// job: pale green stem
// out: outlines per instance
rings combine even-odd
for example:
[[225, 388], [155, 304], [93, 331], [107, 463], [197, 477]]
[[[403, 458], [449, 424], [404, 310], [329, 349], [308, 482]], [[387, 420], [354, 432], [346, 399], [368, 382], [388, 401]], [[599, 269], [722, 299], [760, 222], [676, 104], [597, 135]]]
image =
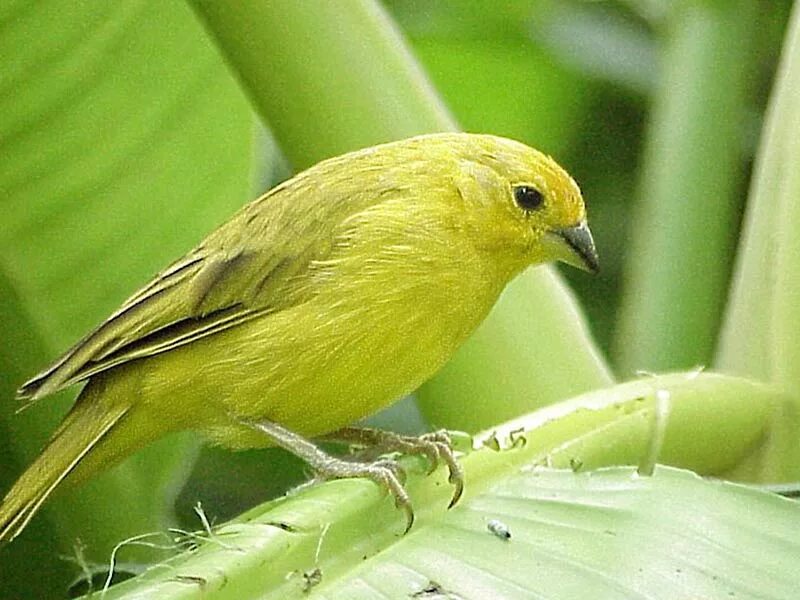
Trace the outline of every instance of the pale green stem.
[[629, 375], [637, 370], [658, 371], [710, 363], [721, 318], [729, 276], [735, 227], [741, 202], [736, 193], [741, 185], [743, 124], [746, 119], [748, 86], [757, 63], [752, 58], [753, 35], [758, 25], [758, 3], [748, 0], [721, 2], [687, 0], [674, 4], [664, 29], [660, 84], [654, 101], [644, 156], [643, 177], [639, 202], [634, 214], [617, 335], [614, 344], [619, 371]]
[[211, 0], [189, 0], [214, 38], [253, 103], [270, 128], [293, 167], [299, 170], [328, 157], [361, 147], [428, 132], [454, 130], [458, 127], [416, 62], [388, 14], [377, 3], [370, 0], [349, 1], [346, 8], [338, 2], [314, 2], [241, 0], [234, 11], [228, 5]]
[[[688, 373], [649, 378], [599, 390], [499, 426], [479, 438], [485, 445], [461, 458], [468, 479], [463, 500], [452, 511], [469, 510], [469, 502], [505, 479], [535, 465], [591, 469], [606, 465], [638, 464], [655, 455], [664, 463], [691, 468], [703, 474], [718, 474], [727, 471], [754, 453], [769, 439], [773, 416], [786, 402], [786, 396], [773, 388], [750, 381], [711, 374]], [[107, 599], [143, 597], [200, 599], [212, 594], [219, 599], [276, 598], [299, 596], [304, 574], [320, 567], [326, 581], [346, 576], [350, 569], [392, 545], [403, 542], [404, 517], [371, 481], [343, 480], [312, 487], [290, 497], [268, 503], [215, 530], [198, 551], [181, 555], [141, 577], [112, 589]], [[424, 460], [417, 457], [404, 460], [410, 475], [407, 486], [416, 508], [416, 528], [434, 527], [449, 514], [446, 508], [452, 488], [447, 483], [444, 468], [426, 477]], [[664, 443], [652, 450], [652, 432], [662, 425]], [[666, 410], [657, 411], [655, 396], [663, 397]], [[493, 446], [514, 449], [494, 451]], [[325, 547], [318, 551], [321, 537]]]
[[768, 110], [752, 184], [743, 234], [717, 358], [717, 367], [729, 372], [748, 375], [776, 382], [796, 393], [800, 375], [800, 239], [797, 232], [800, 221], [800, 83], [800, 4], [795, 4]]

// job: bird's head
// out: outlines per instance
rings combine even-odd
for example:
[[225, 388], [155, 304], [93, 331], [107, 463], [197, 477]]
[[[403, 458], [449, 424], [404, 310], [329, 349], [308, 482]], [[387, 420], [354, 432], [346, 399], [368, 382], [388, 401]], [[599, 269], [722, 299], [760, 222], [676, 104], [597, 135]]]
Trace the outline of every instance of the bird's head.
[[550, 157], [523, 144], [508, 139], [486, 135], [470, 135], [468, 143], [464, 146], [457, 185], [462, 196], [473, 208], [473, 219], [481, 222], [476, 235], [486, 236], [481, 242], [494, 251], [506, 255], [521, 266], [558, 260], [590, 272], [598, 271], [598, 258], [592, 236], [587, 224], [585, 206], [578, 186], [568, 173]]

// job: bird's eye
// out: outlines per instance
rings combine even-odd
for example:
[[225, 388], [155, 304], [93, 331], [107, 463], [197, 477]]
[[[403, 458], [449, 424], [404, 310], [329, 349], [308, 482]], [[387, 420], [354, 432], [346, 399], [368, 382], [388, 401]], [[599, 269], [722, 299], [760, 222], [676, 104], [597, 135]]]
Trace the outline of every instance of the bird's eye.
[[519, 207], [527, 211], [532, 211], [538, 209], [543, 203], [543, 195], [536, 189], [530, 186], [523, 186], [525, 185], [514, 188], [514, 194], [515, 200]]

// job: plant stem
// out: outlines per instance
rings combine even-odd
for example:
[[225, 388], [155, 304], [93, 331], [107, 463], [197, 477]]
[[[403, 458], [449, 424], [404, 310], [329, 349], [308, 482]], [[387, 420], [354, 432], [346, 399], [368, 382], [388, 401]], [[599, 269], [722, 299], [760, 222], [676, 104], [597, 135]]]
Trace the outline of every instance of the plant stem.
[[[465, 496], [453, 512], [470, 511], [470, 502], [508, 478], [535, 466], [571, 467], [590, 470], [606, 465], [635, 464], [647, 455], [656, 418], [655, 396], [658, 391], [669, 394], [670, 413], [664, 420], [665, 434], [657, 453], [663, 463], [693, 468], [704, 474], [717, 474], [731, 468], [757, 449], [759, 440], [769, 431], [775, 411], [786, 400], [785, 395], [769, 386], [742, 379], [711, 374], [683, 373], [639, 380], [596, 391], [500, 425], [475, 440], [484, 444], [461, 458], [468, 480]], [[328, 581], [344, 578], [361, 563], [393, 545], [407, 543], [408, 538], [397, 539], [405, 518], [373, 483], [364, 479], [334, 481], [300, 490], [292, 496], [261, 505], [211, 533], [197, 551], [183, 553], [168, 564], [113, 588], [106, 598], [201, 598], [212, 595], [221, 598], [277, 598], [298, 597], [304, 574], [319, 566]], [[424, 459], [408, 456], [403, 463], [410, 475], [406, 486], [414, 502], [418, 528], [434, 527], [452, 518], [446, 507], [452, 488], [447, 484], [444, 468], [426, 476]], [[191, 574], [195, 580], [179, 581], [175, 574]], [[319, 554], [319, 539], [324, 537], [325, 551]], [[695, 435], [700, 422], [703, 436]]]
[[742, 174], [742, 125], [746, 116], [748, 86], [756, 61], [752, 60], [752, 42], [757, 25], [757, 3], [750, 0], [715, 2], [685, 0], [674, 5], [665, 25], [661, 83], [652, 112], [650, 129], [645, 150], [640, 204], [635, 212], [615, 348], [618, 367], [626, 375], [638, 370], [658, 371], [710, 363], [728, 284], [734, 234], [740, 202], [737, 196]]
[[800, 134], [800, 4], [795, 3], [768, 111], [754, 174], [732, 290], [722, 332], [717, 361], [718, 368], [734, 373], [750, 375], [775, 382], [796, 393], [800, 375], [800, 278], [800, 238], [796, 233], [800, 220]]
[[391, 19], [378, 4], [369, 0], [348, 1], [346, 9], [336, 2], [311, 2], [242, 0], [233, 11], [228, 5], [210, 0], [191, 0], [192, 5], [216, 41], [253, 103], [272, 131], [293, 167], [299, 171], [325, 158], [361, 147], [434, 131], [457, 130], [457, 126], [410, 52]]

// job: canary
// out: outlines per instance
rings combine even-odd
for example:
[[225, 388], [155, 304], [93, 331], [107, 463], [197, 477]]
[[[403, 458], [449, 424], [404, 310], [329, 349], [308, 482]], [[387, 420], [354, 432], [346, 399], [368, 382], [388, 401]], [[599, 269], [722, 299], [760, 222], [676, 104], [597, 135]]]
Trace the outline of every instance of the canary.
[[367, 477], [388, 488], [412, 521], [413, 515], [399, 466], [387, 459], [361, 463], [341, 460], [319, 450], [308, 438], [323, 436], [369, 442], [381, 448], [417, 451], [447, 462], [459, 498], [463, 477], [445, 433], [428, 434], [417, 440], [347, 426], [412, 391], [439, 369], [485, 317], [507, 283], [529, 265], [559, 260], [589, 271], [597, 270], [597, 257], [579, 187], [553, 159], [519, 142], [490, 135], [450, 133], [421, 136], [368, 148], [326, 160], [284, 182], [245, 207], [123, 303], [117, 311], [18, 391], [18, 398], [32, 402], [78, 382], [86, 382], [75, 403], [39, 456], [8, 492], [0, 506], [0, 541], [16, 537], [61, 482], [79, 483], [167, 433], [190, 429], [200, 431], [214, 443], [235, 449], [279, 445], [297, 454], [323, 477]]

